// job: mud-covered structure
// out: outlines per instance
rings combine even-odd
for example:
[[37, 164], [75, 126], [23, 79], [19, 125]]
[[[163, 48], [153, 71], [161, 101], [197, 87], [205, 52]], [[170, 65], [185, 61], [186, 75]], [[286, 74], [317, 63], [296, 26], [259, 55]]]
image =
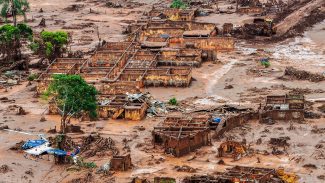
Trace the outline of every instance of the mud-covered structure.
[[192, 79], [192, 69], [195, 67], [200, 67], [203, 62], [217, 60], [217, 52], [233, 50], [235, 43], [233, 37], [224, 37], [215, 24], [207, 23], [195, 22], [196, 10], [168, 9], [159, 10], [155, 8], [143, 15], [145, 17], [128, 26], [125, 32], [128, 34], [126, 40], [119, 42], [107, 42], [96, 49], [96, 50], [88, 59], [74, 58], [59, 58], [52, 62], [44, 72], [39, 76], [37, 90], [39, 94], [45, 91], [55, 74], [75, 74], [79, 75], [88, 83], [94, 85], [100, 95], [99, 99], [106, 97], [110, 102], [99, 102], [99, 106], [98, 113], [101, 118], [124, 118], [134, 120], [140, 120], [145, 116], [146, 105], [140, 102], [136, 103], [123, 100], [121, 96], [127, 93], [140, 93], [144, 87], [186, 87], [190, 86]]
[[227, 157], [235, 159], [233, 160], [238, 160], [244, 156], [247, 155], [247, 150], [248, 150], [245, 144], [239, 142], [233, 141], [228, 141], [221, 143], [218, 149], [218, 156], [221, 157]]
[[304, 119], [304, 109], [305, 103], [304, 96], [302, 95], [273, 95], [271, 96], [267, 96], [266, 99], [265, 106], [260, 110], [259, 114], [260, 122], [264, 122], [283, 121], [303, 121]]
[[132, 166], [130, 154], [126, 154], [128, 155], [113, 156], [110, 162], [110, 170], [117, 171], [126, 171], [132, 168]]
[[125, 32], [128, 34], [127, 39], [121, 42], [108, 42], [97, 49], [93, 55], [88, 59], [68, 58], [55, 60], [38, 79], [39, 84], [37, 90], [39, 94], [44, 90], [50, 81], [53, 74], [79, 74], [89, 83], [94, 84], [101, 94], [118, 94], [128, 92], [137, 91], [146, 86], [159, 86], [188, 87], [191, 82], [193, 67], [198, 67], [205, 61], [212, 61], [217, 59], [217, 52], [233, 50], [235, 43], [233, 37], [224, 37], [219, 31], [215, 24], [207, 23], [195, 22], [196, 10], [168, 9], [159, 10], [155, 8], [143, 15], [145, 17], [128, 26]]
[[158, 145], [164, 148], [165, 153], [174, 155], [175, 157], [179, 157], [187, 154], [203, 146], [211, 144], [210, 130], [207, 121], [203, 118], [193, 118], [189, 119], [177, 117], [167, 117], [164, 121], [154, 128], [152, 133], [153, 137], [153, 142], [154, 146]]
[[277, 173], [275, 169], [264, 168], [252, 167], [236, 166], [226, 170], [226, 172], [222, 173], [218, 173], [218, 175], [211, 176], [207, 175], [196, 175], [189, 177], [185, 178], [182, 183], [202, 183], [200, 182], [209, 183], [222, 183], [226, 182], [233, 183], [239, 183], [256, 182], [260, 183], [275, 182], [282, 182], [281, 178], [277, 175]]

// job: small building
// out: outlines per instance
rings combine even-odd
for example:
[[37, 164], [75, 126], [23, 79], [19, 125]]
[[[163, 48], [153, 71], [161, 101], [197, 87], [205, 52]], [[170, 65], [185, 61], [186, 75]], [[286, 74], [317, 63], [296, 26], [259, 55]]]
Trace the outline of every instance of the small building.
[[132, 168], [132, 166], [130, 154], [126, 154], [128, 155], [118, 156], [113, 156], [113, 157], [110, 162], [110, 170], [117, 171], [126, 171]]
[[260, 122], [266, 122], [282, 120], [287, 121], [303, 121], [304, 119], [304, 106], [305, 102], [304, 97], [303, 95], [281, 95], [277, 96], [273, 95], [274, 96], [267, 96], [266, 100], [266, 104], [260, 112]]
[[209, 132], [210, 131], [208, 127], [185, 127], [155, 127], [153, 133], [153, 141], [154, 145], [159, 145], [164, 147], [165, 153], [174, 155], [175, 157], [179, 157], [187, 154], [203, 146], [211, 144], [211, 140]]

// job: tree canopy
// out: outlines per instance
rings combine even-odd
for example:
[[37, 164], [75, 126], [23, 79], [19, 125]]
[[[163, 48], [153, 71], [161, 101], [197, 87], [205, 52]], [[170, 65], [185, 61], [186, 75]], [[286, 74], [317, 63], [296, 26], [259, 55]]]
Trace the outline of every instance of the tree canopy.
[[53, 60], [58, 57], [62, 56], [63, 53], [67, 50], [67, 46], [69, 42], [69, 36], [67, 32], [61, 31], [52, 32], [48, 31], [45, 31], [41, 32], [40, 37], [39, 39], [35, 39], [33, 43], [31, 45], [32, 50], [35, 52], [45, 56], [46, 57], [51, 60]]
[[71, 117], [79, 115], [83, 112], [89, 113], [90, 117], [96, 117], [97, 115], [96, 111], [97, 107], [96, 99], [97, 91], [94, 86], [87, 84], [84, 79], [83, 79], [78, 75], [65, 75], [61, 74], [59, 75], [54, 75], [53, 80], [50, 84], [46, 93], [44, 93], [48, 96], [53, 96], [53, 99], [61, 115], [61, 131], [64, 132], [66, 127], [66, 122], [70, 120]]
[[26, 38], [27, 40], [27, 38], [31, 39], [33, 35], [33, 32], [31, 28], [25, 24], [19, 24], [15, 26], [7, 24], [6, 25], [0, 26], [0, 54], [8, 60], [19, 60], [20, 58], [21, 39]]
[[10, 14], [13, 18], [13, 21], [15, 26], [16, 26], [17, 20], [17, 15], [23, 15], [26, 22], [26, 12], [30, 9], [29, 4], [27, 0], [0, 0], [0, 6], [2, 6], [0, 13], [1, 17], [3, 17], [7, 22], [7, 18]]

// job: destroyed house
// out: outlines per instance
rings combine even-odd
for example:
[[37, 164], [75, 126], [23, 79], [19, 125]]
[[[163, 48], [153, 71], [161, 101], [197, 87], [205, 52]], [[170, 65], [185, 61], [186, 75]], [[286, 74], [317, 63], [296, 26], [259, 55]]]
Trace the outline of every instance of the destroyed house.
[[98, 98], [98, 116], [105, 119], [109, 118], [116, 119], [139, 120], [143, 119], [146, 115], [146, 111], [148, 107], [146, 103], [142, 101], [131, 101], [128, 97], [127, 95], [100, 95]]
[[154, 8], [152, 10], [148, 12], [148, 17], [152, 20], [159, 20], [166, 19], [174, 21], [190, 21], [194, 20], [196, 12], [196, 9], [184, 9], [166, 8], [162, 9]]
[[219, 174], [214, 176], [202, 175], [203, 176], [197, 175], [193, 175], [195, 176], [188, 177], [183, 180], [183, 183], [226, 183], [224, 182], [231, 183], [246, 183], [250, 182], [259, 183], [266, 183], [278, 181], [282, 181], [274, 178], [277, 178], [277, 174], [275, 170], [276, 169], [263, 168], [253, 167], [235, 166], [235, 167], [227, 169], [226, 172], [222, 173], [217, 173]]
[[266, 101], [266, 103], [263, 109], [260, 114], [260, 121], [264, 122], [268, 120], [274, 120], [272, 121], [281, 120], [295, 120], [300, 121], [304, 120], [304, 106], [305, 102], [304, 97], [303, 95], [281, 95], [279, 96], [267, 96]]
[[242, 157], [246, 155], [246, 151], [247, 151], [246, 145], [239, 142], [233, 141], [228, 141], [221, 143], [218, 149], [218, 156], [221, 157], [230, 157], [234, 159], [234, 160], [238, 160]]
[[128, 155], [113, 156], [113, 157], [110, 162], [110, 170], [117, 171], [126, 171], [132, 168], [131, 158], [130, 154], [126, 154]]
[[209, 133], [210, 132], [206, 118], [203, 117], [199, 118], [188, 118], [188, 119], [180, 117], [168, 117], [156, 127], [154, 127], [153, 136], [153, 141], [154, 145], [159, 145], [164, 147], [166, 153], [171, 154], [177, 157], [179, 157], [189, 153], [203, 146], [209, 145], [211, 143], [211, 139]]
[[192, 117], [174, 116], [167, 116], [164, 121], [157, 126], [172, 127], [208, 127], [209, 125], [209, 116], [198, 116]]

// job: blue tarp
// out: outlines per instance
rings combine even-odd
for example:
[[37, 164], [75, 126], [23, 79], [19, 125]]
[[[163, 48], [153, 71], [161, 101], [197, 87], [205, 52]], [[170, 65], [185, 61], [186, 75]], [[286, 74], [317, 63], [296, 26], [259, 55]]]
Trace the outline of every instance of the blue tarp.
[[60, 156], [66, 156], [67, 154], [67, 152], [63, 150], [57, 149], [50, 149], [46, 151], [48, 152], [46, 153], [55, 155]]
[[212, 122], [213, 121], [215, 123], [220, 123], [221, 122], [221, 118], [213, 118]]
[[23, 150], [25, 150], [33, 148], [41, 145], [47, 142], [46, 141], [46, 140], [41, 139], [39, 140], [28, 140], [22, 147]]

